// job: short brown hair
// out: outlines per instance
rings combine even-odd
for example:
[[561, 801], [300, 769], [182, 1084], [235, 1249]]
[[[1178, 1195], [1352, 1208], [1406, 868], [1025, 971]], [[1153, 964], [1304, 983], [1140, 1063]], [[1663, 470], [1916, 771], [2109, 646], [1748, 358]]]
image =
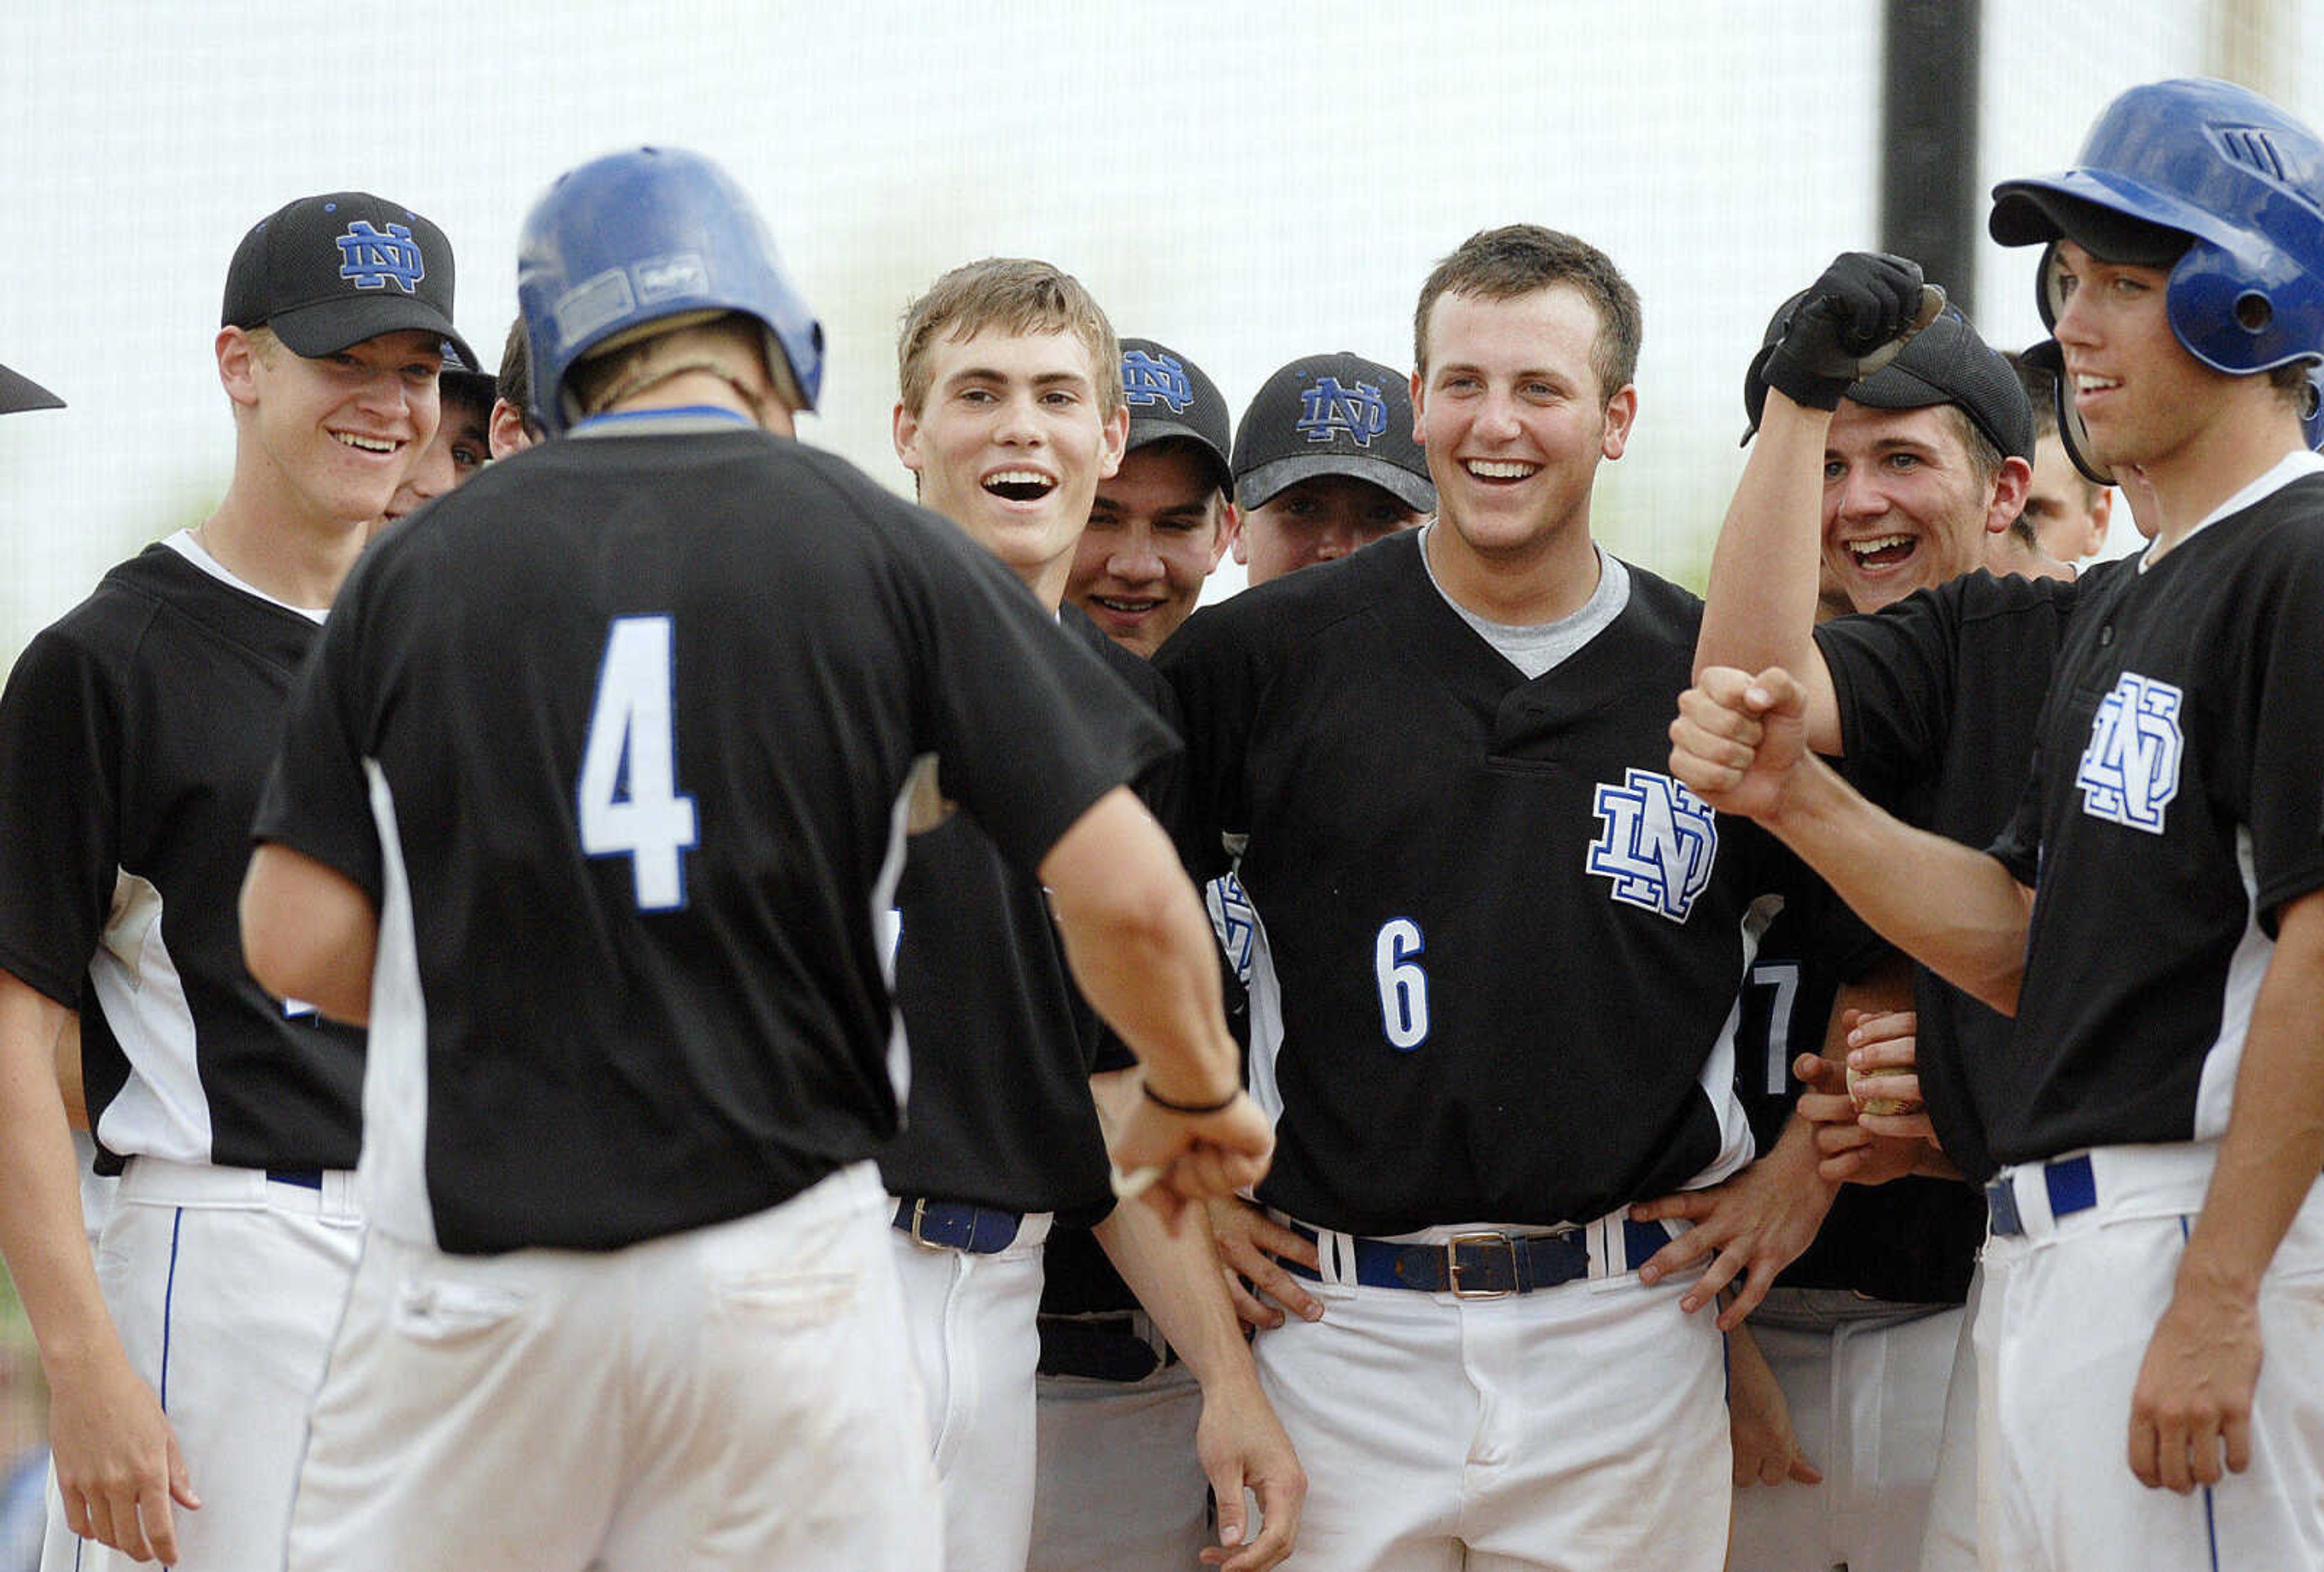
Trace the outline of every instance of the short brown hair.
[[532, 417], [530, 403], [531, 386], [529, 343], [524, 318], [520, 314], [512, 323], [504, 342], [503, 352], [495, 380], [497, 397], [510, 402], [530, 424]]
[[1071, 333], [1089, 350], [1101, 418], [1110, 421], [1122, 406], [1119, 342], [1108, 318], [1079, 280], [1046, 262], [1017, 258], [988, 258], [947, 271], [908, 309], [898, 339], [899, 392], [904, 407], [917, 416], [931, 390], [928, 352], [940, 335], [959, 343], [993, 328], [1011, 335]]
[[1499, 301], [1511, 300], [1559, 284], [1573, 286], [1592, 306], [1600, 323], [1591, 356], [1605, 402], [1633, 381], [1643, 333], [1643, 311], [1636, 291], [1604, 253], [1575, 236], [1538, 226], [1517, 225], [1475, 233], [1439, 264], [1423, 286], [1415, 317], [1415, 364], [1425, 375], [1429, 316], [1436, 300], [1448, 293]]
[[[724, 379], [752, 402], [762, 396], [790, 407], [769, 360], [770, 344], [762, 324], [741, 313], [713, 310], [657, 320], [632, 335], [618, 335], [573, 365], [566, 379], [582, 417], [596, 415], [679, 375], [700, 371]], [[757, 381], [767, 384], [763, 396], [751, 391]]]

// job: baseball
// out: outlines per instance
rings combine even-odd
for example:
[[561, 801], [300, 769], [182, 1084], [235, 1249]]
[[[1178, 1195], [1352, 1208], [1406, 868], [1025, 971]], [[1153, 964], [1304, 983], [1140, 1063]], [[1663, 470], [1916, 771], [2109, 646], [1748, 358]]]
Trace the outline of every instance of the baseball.
[[1847, 1071], [1847, 1084], [1851, 1096], [1857, 1102], [1859, 1113], [1877, 1116], [1900, 1116], [1920, 1112], [1923, 1105], [1919, 1099], [1880, 1097], [1863, 1098], [1856, 1096], [1859, 1082], [1877, 1077], [1876, 1074], [1860, 1072], [1851, 1067]]

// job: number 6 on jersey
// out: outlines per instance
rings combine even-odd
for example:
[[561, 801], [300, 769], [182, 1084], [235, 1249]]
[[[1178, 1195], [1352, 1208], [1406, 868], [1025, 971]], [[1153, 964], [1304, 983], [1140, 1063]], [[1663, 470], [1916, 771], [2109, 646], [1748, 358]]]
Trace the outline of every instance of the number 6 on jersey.
[[618, 617], [611, 625], [586, 744], [577, 792], [577, 820], [582, 849], [590, 857], [628, 855], [632, 858], [636, 903], [641, 911], [673, 910], [685, 904], [681, 853], [697, 844], [695, 801], [675, 791], [673, 625], [668, 615]]

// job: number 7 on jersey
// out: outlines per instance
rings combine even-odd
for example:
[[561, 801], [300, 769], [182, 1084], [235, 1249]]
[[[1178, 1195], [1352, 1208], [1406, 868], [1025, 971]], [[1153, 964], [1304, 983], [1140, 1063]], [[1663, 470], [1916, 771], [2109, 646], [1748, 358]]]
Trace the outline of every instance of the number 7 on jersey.
[[610, 625], [577, 786], [577, 824], [583, 852], [590, 857], [629, 855], [632, 860], [636, 905], [642, 911], [669, 911], [685, 905], [681, 853], [697, 844], [695, 800], [677, 792], [675, 778], [673, 624], [668, 615], [617, 617]]

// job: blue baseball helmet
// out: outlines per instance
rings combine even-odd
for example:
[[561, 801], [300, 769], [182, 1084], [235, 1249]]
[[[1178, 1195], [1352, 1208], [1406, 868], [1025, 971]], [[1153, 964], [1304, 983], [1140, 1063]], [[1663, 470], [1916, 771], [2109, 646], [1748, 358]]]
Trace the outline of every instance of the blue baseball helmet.
[[768, 330], [770, 367], [798, 408], [813, 409], [819, 393], [824, 351], [823, 327], [782, 273], [775, 246], [749, 197], [724, 171], [706, 157], [685, 150], [648, 146], [602, 157], [561, 175], [528, 215], [519, 240], [519, 300], [530, 348], [535, 419], [552, 436], [567, 429], [579, 413], [567, 385], [571, 368], [592, 352], [654, 321], [726, 310], [753, 318]]
[[[2137, 87], [2116, 97], [2092, 128], [2075, 167], [2059, 174], [2006, 181], [1996, 187], [1988, 232], [2002, 245], [2051, 244], [2068, 236], [2104, 260], [2169, 268], [2166, 306], [2174, 334], [2194, 357], [2223, 373], [2246, 375], [2324, 354], [2324, 141], [2274, 104], [2242, 87], [2209, 79], [2180, 79]], [[2046, 256], [2039, 304], [2045, 323], [2054, 325], [2056, 308]]]

